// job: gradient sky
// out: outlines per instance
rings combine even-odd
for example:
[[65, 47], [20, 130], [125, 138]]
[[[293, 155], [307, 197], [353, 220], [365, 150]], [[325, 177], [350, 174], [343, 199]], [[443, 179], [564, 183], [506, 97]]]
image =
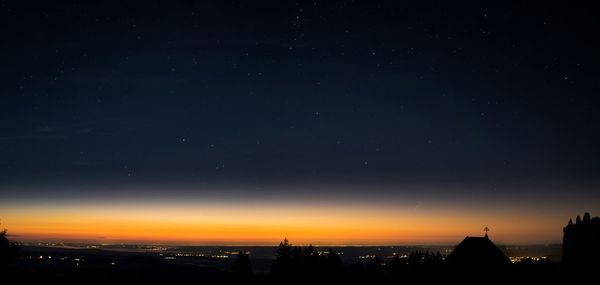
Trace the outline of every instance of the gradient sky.
[[594, 9], [567, 1], [476, 3], [472, 1], [421, 1], [417, 4], [375, 1], [211, 1], [174, 3], [105, 1], [101, 4], [5, 1], [0, 4], [0, 216], [3, 226], [19, 240], [77, 240], [211, 244], [274, 244], [286, 236], [296, 243], [352, 244], [456, 243], [466, 235], [481, 235], [486, 225], [494, 239], [506, 243], [561, 242], [563, 224], [578, 214], [599, 212], [600, 107], [598, 20]]

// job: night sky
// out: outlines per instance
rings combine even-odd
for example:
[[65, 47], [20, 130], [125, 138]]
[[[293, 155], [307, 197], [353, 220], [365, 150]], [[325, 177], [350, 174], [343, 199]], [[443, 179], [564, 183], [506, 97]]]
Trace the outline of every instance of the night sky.
[[[272, 242], [276, 237], [297, 236], [297, 240], [330, 243], [450, 242], [490, 226], [492, 235], [505, 242], [559, 242], [564, 222], [583, 211], [600, 212], [599, 174], [600, 118], [599, 42], [597, 9], [571, 1], [544, 1], [539, 3], [459, 1], [419, 1], [419, 5], [378, 1], [206, 1], [173, 3], [108, 1], [93, 5], [72, 1], [46, 3], [0, 2], [0, 216], [4, 226], [22, 238], [62, 238], [250, 243]], [[148, 212], [162, 213], [166, 233], [173, 221], [191, 220], [180, 227], [181, 237], [147, 238], [142, 228], [130, 233], [116, 228], [108, 233], [97, 230], [80, 231], [77, 222], [41, 219], [55, 215], [110, 216], [101, 221], [111, 224], [136, 220]], [[362, 217], [327, 239], [324, 226], [309, 224], [331, 213], [331, 224], [341, 221], [347, 212]], [[385, 218], [395, 218], [375, 229], [365, 225]], [[210, 238], [203, 237], [207, 224], [218, 226]], [[247, 230], [242, 233], [227, 231], [241, 225]], [[280, 220], [262, 223], [266, 217], [281, 216]], [[231, 222], [250, 214], [248, 222]], [[452, 226], [436, 232], [441, 222]], [[194, 235], [186, 235], [186, 227], [193, 228]], [[272, 235], [261, 234], [267, 227]]]

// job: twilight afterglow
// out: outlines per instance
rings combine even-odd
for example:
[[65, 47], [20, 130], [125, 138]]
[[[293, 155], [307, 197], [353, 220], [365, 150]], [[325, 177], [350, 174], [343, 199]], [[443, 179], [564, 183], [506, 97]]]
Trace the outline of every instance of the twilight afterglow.
[[216, 244], [237, 245], [271, 245], [286, 237], [299, 243], [327, 245], [449, 244], [461, 239], [466, 234], [476, 235], [481, 233], [481, 225], [493, 223], [496, 239], [502, 242], [514, 244], [549, 243], [556, 242], [562, 237], [555, 229], [560, 226], [560, 216], [567, 215], [582, 203], [594, 206], [591, 201], [571, 200], [562, 196], [562, 206], [564, 210], [556, 211], [558, 205], [548, 202], [533, 202], [524, 197], [519, 201], [500, 207], [493, 205], [494, 201], [501, 201], [501, 197], [451, 199], [447, 197], [425, 199], [416, 195], [401, 197], [380, 192], [375, 198], [354, 193], [338, 197], [325, 193], [310, 198], [294, 195], [270, 198], [263, 196], [239, 198], [233, 197], [208, 197], [179, 193], [180, 199], [169, 198], [165, 195], [155, 194], [151, 197], [117, 196], [110, 198], [52, 198], [31, 202], [3, 200], [0, 204], [2, 208], [4, 225], [11, 228], [11, 233], [25, 241], [80, 241], [110, 243], [146, 243], [212, 245]]

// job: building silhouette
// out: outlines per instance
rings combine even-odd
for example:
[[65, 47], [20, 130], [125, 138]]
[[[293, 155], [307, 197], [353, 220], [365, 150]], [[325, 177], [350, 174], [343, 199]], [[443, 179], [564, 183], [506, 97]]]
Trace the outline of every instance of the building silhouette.
[[492, 269], [496, 269], [510, 266], [511, 262], [509, 258], [489, 239], [486, 227], [486, 234], [482, 237], [470, 237], [468, 236], [447, 256], [446, 261], [449, 265], [458, 266], [485, 268]]

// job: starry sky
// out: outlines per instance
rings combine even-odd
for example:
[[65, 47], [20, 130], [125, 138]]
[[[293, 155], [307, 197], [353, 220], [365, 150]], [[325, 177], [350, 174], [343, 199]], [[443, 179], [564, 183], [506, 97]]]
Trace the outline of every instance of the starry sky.
[[[0, 210], [3, 226], [22, 239], [60, 239], [269, 244], [287, 235], [301, 242], [362, 244], [455, 242], [468, 234], [479, 234], [486, 224], [502, 242], [560, 242], [564, 221], [585, 211], [600, 212], [599, 176], [600, 112], [598, 19], [592, 7], [570, 1], [516, 2], [426, 1], [411, 4], [398, 1], [166, 1], [82, 3], [75, 1], [34, 4], [3, 0], [0, 6]], [[106, 229], [81, 227], [94, 221]], [[159, 226], [163, 234], [148, 229]]]

